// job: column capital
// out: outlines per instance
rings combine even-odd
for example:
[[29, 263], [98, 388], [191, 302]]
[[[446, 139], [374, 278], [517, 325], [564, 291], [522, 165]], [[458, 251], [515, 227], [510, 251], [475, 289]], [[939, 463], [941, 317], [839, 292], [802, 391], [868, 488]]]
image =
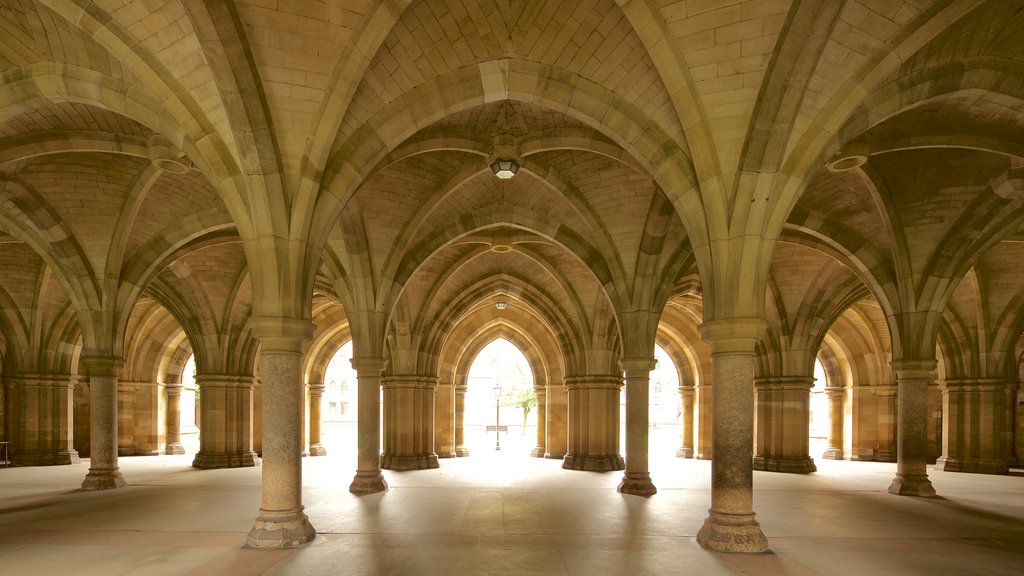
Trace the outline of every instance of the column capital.
[[657, 362], [653, 357], [634, 357], [630, 358], [622, 358], [619, 362], [621, 369], [626, 373], [628, 378], [630, 372], [644, 372], [648, 373], [656, 368]]
[[111, 356], [89, 355], [81, 355], [81, 361], [90, 377], [118, 377], [121, 369], [124, 364], [124, 359], [119, 357]]
[[762, 318], [749, 317], [747, 318], [729, 318], [704, 322], [698, 327], [702, 339], [712, 347], [712, 355], [719, 354], [754, 354], [756, 343], [761, 340], [767, 327], [767, 322]]
[[931, 373], [936, 370], [937, 364], [937, 360], [933, 358], [927, 359], [895, 359], [891, 361], [891, 366], [900, 379], [907, 378], [928, 378]]
[[254, 336], [260, 341], [263, 352], [301, 353], [304, 345], [312, 337], [315, 326], [310, 320], [279, 317], [251, 317], [248, 321], [248, 325]]
[[361, 375], [364, 377], [374, 376], [379, 377], [385, 368], [386, 363], [383, 357], [354, 357], [350, 359], [351, 367], [357, 372], [357, 377]]

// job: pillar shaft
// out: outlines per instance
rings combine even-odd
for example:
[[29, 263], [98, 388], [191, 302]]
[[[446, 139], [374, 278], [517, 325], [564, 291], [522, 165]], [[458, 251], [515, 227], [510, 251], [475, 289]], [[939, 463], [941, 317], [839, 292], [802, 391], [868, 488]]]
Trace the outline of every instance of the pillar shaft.
[[587, 376], [565, 379], [568, 390], [568, 451], [563, 460], [563, 468], [577, 470], [600, 471], [622, 470], [625, 466], [623, 458], [619, 453], [619, 402], [622, 379], [616, 376]]
[[124, 361], [119, 358], [96, 356], [86, 356], [81, 359], [89, 375], [90, 397], [90, 466], [89, 471], [82, 485], [82, 489], [87, 491], [118, 488], [127, 485], [118, 467], [118, 432], [117, 428], [118, 390], [118, 373]]
[[309, 456], [323, 456], [327, 454], [327, 450], [323, 447], [321, 438], [322, 430], [321, 426], [322, 412], [322, 401], [324, 392], [326, 388], [324, 384], [318, 384], [309, 386], [309, 440], [310, 444], [309, 451]]
[[439, 382], [435, 394], [435, 417], [434, 450], [439, 458], [452, 458], [456, 456], [455, 447], [454, 385], [449, 382]]
[[260, 461], [254, 450], [253, 431], [253, 377], [197, 373], [196, 381], [200, 397], [200, 448], [193, 461], [193, 467], [204, 469], [248, 467], [259, 465]]
[[809, 473], [817, 470], [813, 460], [809, 455], [810, 391], [814, 380], [812, 376], [792, 376], [772, 378], [760, 378], [755, 381], [755, 449], [753, 464], [755, 470], [792, 473]]
[[1006, 409], [1007, 389], [1015, 390], [1016, 384], [1007, 384], [1001, 380], [947, 380], [942, 387], [944, 420], [943, 418], [942, 455], [936, 463], [935, 470], [997, 474], [1008, 474], [1009, 466], [1005, 458], [1005, 431], [1012, 428], [1012, 420], [1008, 422]]
[[465, 414], [465, 397], [468, 386], [464, 383], [454, 386], [454, 432], [455, 454], [458, 457], [465, 457], [469, 455], [469, 450], [465, 446], [465, 432], [464, 428]]
[[843, 448], [843, 442], [844, 416], [843, 405], [844, 389], [840, 387], [827, 387], [825, 391], [828, 404], [830, 423], [828, 439], [828, 446], [821, 458], [829, 459], [840, 460], [844, 459]]
[[626, 395], [626, 448], [625, 471], [623, 478], [618, 487], [620, 492], [634, 495], [647, 496], [655, 494], [657, 490], [649, 475], [649, 404], [650, 372], [656, 364], [653, 358], [623, 359], [622, 364], [625, 377]]
[[134, 427], [135, 418], [134, 414], [135, 394], [136, 388], [133, 382], [118, 381], [117, 394], [118, 448], [118, 456], [128, 456], [136, 454]]
[[678, 387], [678, 392], [680, 396], [680, 447], [677, 449], [676, 456], [680, 458], [692, 458], [694, 454], [693, 446], [694, 442], [694, 387], [682, 385]]
[[734, 319], [708, 322], [700, 326], [702, 337], [712, 345], [712, 367], [715, 395], [713, 407], [712, 462], [712, 488], [710, 512], [696, 538], [700, 545], [714, 550], [732, 552], [765, 552], [768, 548], [768, 543], [755, 518], [753, 507], [753, 470], [752, 466], [753, 438], [753, 367], [754, 347], [764, 327], [763, 319]]
[[358, 494], [369, 494], [386, 490], [387, 486], [381, 471], [381, 439], [380, 435], [381, 419], [380, 411], [381, 401], [380, 379], [384, 366], [383, 358], [361, 357], [352, 359], [351, 363], [357, 374], [358, 390], [357, 429], [358, 457], [356, 474], [349, 488], [350, 492]]
[[176, 384], [167, 384], [165, 388], [167, 399], [166, 412], [165, 453], [178, 455], [186, 453], [181, 443], [181, 398], [183, 387], [180, 383]]
[[536, 444], [531, 453], [532, 457], [543, 458], [546, 452], [546, 418], [547, 408], [546, 385], [534, 383], [534, 392], [537, 398], [537, 415]]
[[438, 468], [438, 456], [433, 450], [434, 440], [434, 421], [436, 378], [406, 375], [389, 377], [382, 380], [384, 419], [383, 426], [384, 434], [381, 467], [385, 469], [401, 470]]
[[554, 385], [549, 382], [545, 387], [544, 434], [545, 432], [544, 459], [564, 459], [568, 451], [568, 388], [560, 382]]
[[926, 468], [928, 443], [927, 432], [927, 398], [929, 375], [936, 365], [934, 360], [922, 361], [894, 361], [893, 366], [897, 374], [898, 435], [897, 440], [897, 472], [888, 490], [892, 494], [929, 497], [935, 495], [935, 491], [928, 477]]
[[[303, 392], [301, 365], [303, 344], [311, 336], [313, 326], [309, 321], [274, 318], [252, 318], [249, 324], [261, 343], [260, 358], [263, 393], [263, 448], [261, 503], [259, 514], [247, 537], [246, 546], [257, 548], [291, 548], [308, 543], [315, 538], [315, 531], [303, 511], [301, 458], [303, 438], [302, 414]], [[205, 392], [202, 392], [201, 404], [206, 404]]]

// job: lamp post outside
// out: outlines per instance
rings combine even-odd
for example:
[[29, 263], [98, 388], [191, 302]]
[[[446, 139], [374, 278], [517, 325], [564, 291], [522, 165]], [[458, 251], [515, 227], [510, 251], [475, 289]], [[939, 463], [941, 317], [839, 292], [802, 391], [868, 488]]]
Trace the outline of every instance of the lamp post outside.
[[495, 428], [496, 438], [495, 451], [501, 451], [500, 442], [500, 401], [501, 387], [500, 383], [496, 378], [494, 389], [495, 393], [496, 413], [496, 423]]

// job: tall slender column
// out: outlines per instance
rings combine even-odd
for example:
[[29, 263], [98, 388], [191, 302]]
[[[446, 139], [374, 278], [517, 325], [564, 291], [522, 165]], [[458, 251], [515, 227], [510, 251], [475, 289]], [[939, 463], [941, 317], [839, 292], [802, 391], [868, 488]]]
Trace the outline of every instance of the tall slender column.
[[872, 387], [875, 396], [876, 422], [876, 439], [874, 449], [873, 460], [881, 462], [896, 462], [897, 458], [898, 418], [897, 393], [898, 387], [893, 385], [880, 385]]
[[809, 455], [810, 390], [813, 386], [813, 376], [790, 376], [773, 378], [760, 378], [755, 381], [755, 411], [756, 415], [754, 469], [767, 471], [791, 473], [809, 473], [817, 470], [813, 460]]
[[650, 372], [657, 365], [653, 358], [631, 358], [620, 361], [625, 376], [626, 396], [626, 455], [624, 476], [618, 487], [619, 492], [647, 497], [654, 494], [658, 491], [650, 478], [649, 469], [648, 444], [649, 438], [649, 402]]
[[465, 377], [461, 377], [461, 384], [454, 386], [454, 429], [455, 455], [458, 457], [464, 457], [469, 456], [470, 452], [465, 446], [465, 431], [464, 427], [465, 415], [465, 397], [468, 387], [465, 383]]
[[436, 378], [410, 375], [388, 377], [382, 380], [384, 412], [383, 432], [383, 454], [381, 460], [381, 468], [395, 470], [408, 470], [438, 468], [437, 454], [433, 452], [434, 412], [434, 395], [437, 382]]
[[135, 454], [134, 427], [134, 407], [136, 386], [134, 382], [118, 381], [117, 398], [118, 409], [117, 413], [118, 425], [118, 456], [129, 456]]
[[381, 390], [380, 385], [381, 374], [384, 368], [384, 359], [375, 357], [357, 357], [350, 360], [357, 373], [358, 388], [357, 411], [358, 458], [356, 475], [349, 487], [350, 492], [358, 494], [369, 494], [387, 490], [387, 485], [381, 471], [381, 448], [380, 428], [381, 424], [380, 405]]
[[694, 442], [694, 386], [679, 385], [678, 390], [681, 401], [681, 405], [680, 416], [681, 420], [680, 427], [681, 443], [679, 449], [677, 449], [676, 456], [680, 458], [692, 458], [694, 454], [693, 446]]
[[1007, 474], [1010, 469], [1004, 457], [1003, 447], [1006, 411], [1004, 403], [1006, 399], [1005, 385], [1002, 380], [979, 380], [946, 380], [941, 387], [943, 396], [943, 414], [942, 455], [935, 464], [934, 470], [996, 474]]
[[712, 458], [713, 425], [714, 387], [707, 379], [702, 379], [695, 388], [694, 417], [694, 429], [695, 433], [694, 448], [694, 455], [696, 459], [708, 460]]
[[450, 382], [439, 382], [435, 394], [435, 413], [434, 417], [435, 427], [434, 439], [435, 443], [434, 450], [439, 458], [452, 458], [456, 456], [455, 448], [454, 403], [454, 385]]
[[929, 497], [935, 496], [936, 493], [927, 475], [927, 391], [930, 372], [936, 368], [936, 360], [902, 360], [891, 362], [897, 374], [898, 435], [897, 440], [897, 473], [888, 489], [891, 494]]
[[535, 382], [533, 387], [537, 400], [537, 415], [536, 444], [531, 453], [532, 457], [544, 458], [546, 450], [546, 415], [547, 409], [546, 386], [542, 383]]
[[563, 469], [594, 471], [622, 470], [625, 466], [623, 458], [619, 453], [619, 402], [622, 379], [617, 376], [586, 376], [567, 378], [569, 417], [568, 451], [563, 460]]
[[697, 542], [703, 547], [726, 552], [765, 552], [768, 548], [768, 542], [755, 518], [753, 507], [753, 366], [754, 348], [765, 323], [762, 319], [748, 318], [706, 322], [700, 326], [702, 337], [711, 345], [713, 378], [716, 391], [713, 405], [712, 468], [711, 509], [697, 536]]
[[841, 460], [844, 458], [843, 449], [843, 428], [844, 424], [843, 399], [845, 391], [842, 387], [826, 387], [825, 392], [828, 404], [830, 423], [828, 439], [828, 446], [821, 458], [828, 459]]
[[56, 398], [57, 430], [58, 437], [57, 446], [58, 450], [57, 457], [57, 464], [76, 464], [80, 462], [79, 454], [74, 447], [74, 391], [75, 381], [69, 377], [55, 381], [54, 386]]
[[260, 511], [246, 540], [246, 547], [263, 548], [291, 548], [311, 542], [315, 537], [315, 531], [303, 511], [301, 454], [303, 441], [302, 408], [303, 393], [301, 363], [304, 343], [311, 337], [313, 326], [308, 320], [273, 318], [252, 318], [249, 325], [260, 342], [260, 358], [263, 388], [263, 455], [261, 501]]
[[247, 467], [257, 466], [261, 463], [254, 449], [253, 430], [253, 394], [254, 378], [249, 375], [234, 375], [197, 373], [196, 380], [200, 396], [200, 448], [193, 461], [193, 467], [204, 469]]
[[545, 402], [546, 406], [544, 415], [545, 423], [545, 446], [544, 459], [564, 459], [568, 450], [568, 388], [561, 382], [554, 384], [548, 382], [546, 386]]
[[166, 411], [166, 439], [165, 453], [178, 455], [186, 453], [181, 443], [181, 398], [183, 387], [181, 383], [168, 383], [165, 388], [167, 398]]
[[83, 356], [82, 361], [89, 376], [90, 396], [90, 468], [82, 484], [82, 489], [88, 491], [119, 488], [127, 485], [118, 467], [118, 424], [117, 420], [118, 398], [118, 374], [123, 364], [123, 360], [119, 358], [100, 356]]
[[324, 456], [328, 453], [322, 444], [321, 433], [322, 402], [323, 394], [326, 388], [324, 384], [314, 384], [309, 387], [310, 396], [308, 413], [309, 417], [310, 442], [309, 453], [310, 456]]

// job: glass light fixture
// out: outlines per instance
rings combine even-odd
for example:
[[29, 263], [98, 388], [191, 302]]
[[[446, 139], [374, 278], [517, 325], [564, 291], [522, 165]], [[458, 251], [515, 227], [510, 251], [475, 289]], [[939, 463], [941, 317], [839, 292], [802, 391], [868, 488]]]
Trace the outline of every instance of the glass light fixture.
[[497, 301], [499, 302], [495, 302], [495, 308], [498, 310], [505, 310], [507, 307], [507, 302], [503, 301]]
[[506, 180], [512, 178], [517, 173], [519, 166], [515, 160], [511, 159], [499, 158], [494, 161], [490, 166], [494, 174], [500, 179]]

